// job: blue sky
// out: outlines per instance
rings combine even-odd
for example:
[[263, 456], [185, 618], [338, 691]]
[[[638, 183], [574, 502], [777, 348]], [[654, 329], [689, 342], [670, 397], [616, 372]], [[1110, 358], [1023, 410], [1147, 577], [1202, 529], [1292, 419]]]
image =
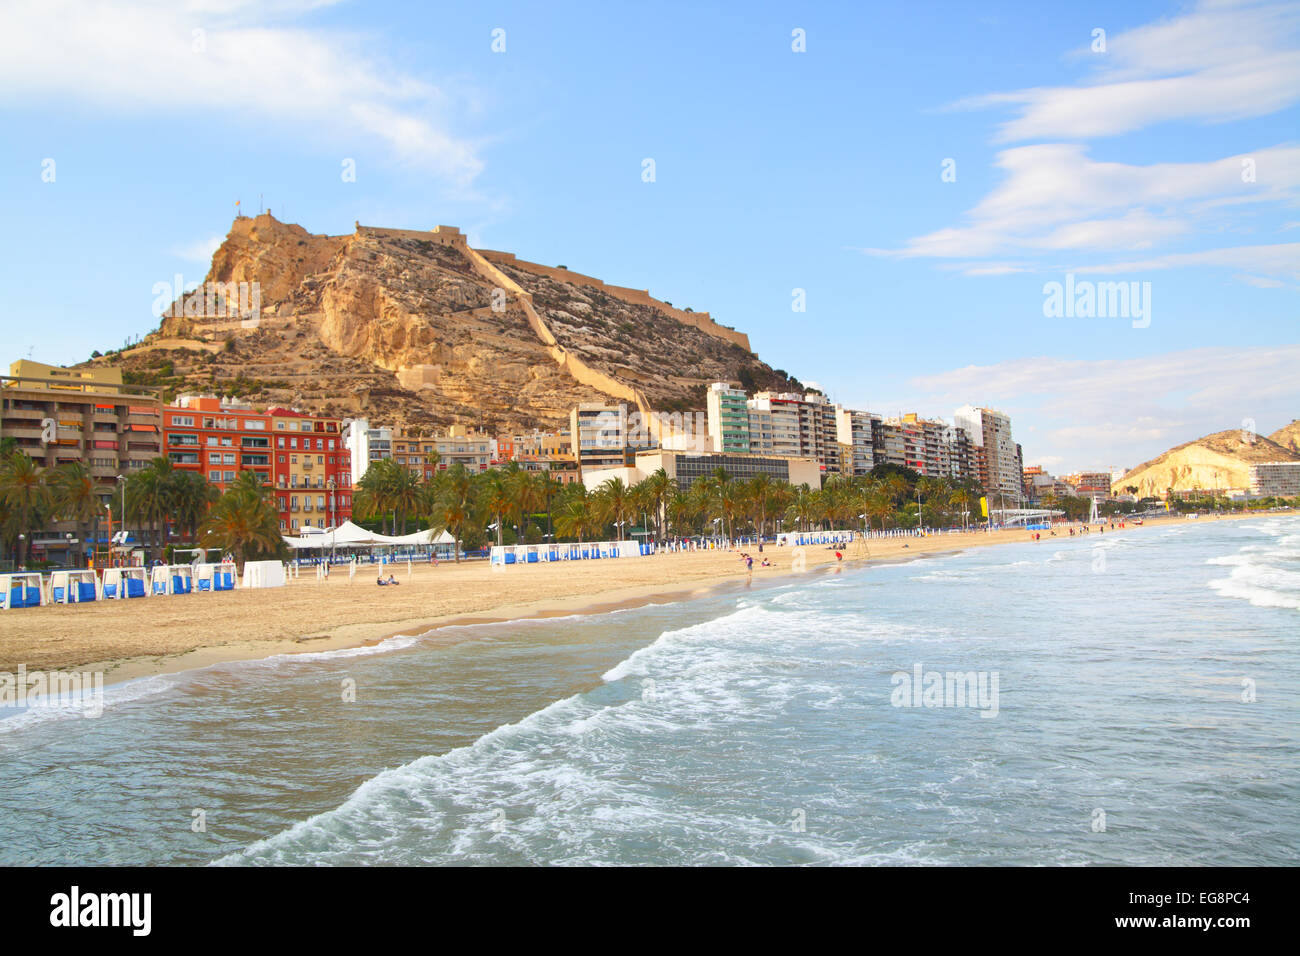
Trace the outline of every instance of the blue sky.
[[[966, 401], [1006, 409], [1028, 461], [1059, 471], [1132, 465], [1179, 442], [1250, 420], [1266, 433], [1300, 415], [1300, 3], [897, 4], [427, 4], [124, 0], [111, 6], [53, 0], [0, 8], [0, 178], [6, 203], [0, 298], [11, 358], [70, 363], [154, 328], [152, 285], [179, 273], [197, 282], [240, 201], [320, 233], [350, 233], [354, 222], [408, 228], [459, 225], [475, 244], [634, 286], [748, 332], [760, 357], [858, 408], [946, 417]], [[1044, 285], [1074, 281], [1150, 283], [1150, 318], [1044, 316]], [[794, 289], [805, 290], [806, 312], [793, 312]], [[355, 160], [355, 183], [340, 175], [346, 159]], [[654, 182], [643, 181], [643, 160], [654, 159]]]

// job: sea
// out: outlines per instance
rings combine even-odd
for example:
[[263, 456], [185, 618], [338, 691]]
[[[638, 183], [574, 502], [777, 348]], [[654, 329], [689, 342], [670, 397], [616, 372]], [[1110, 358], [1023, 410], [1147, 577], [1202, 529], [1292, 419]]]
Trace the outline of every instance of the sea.
[[1115, 530], [764, 579], [760, 571], [704, 598], [606, 613], [457, 627], [392, 638], [377, 646], [232, 663], [110, 686], [99, 717], [76, 706], [0, 708], [0, 865], [1294, 865], [1300, 861], [1300, 517], [1262, 517]]

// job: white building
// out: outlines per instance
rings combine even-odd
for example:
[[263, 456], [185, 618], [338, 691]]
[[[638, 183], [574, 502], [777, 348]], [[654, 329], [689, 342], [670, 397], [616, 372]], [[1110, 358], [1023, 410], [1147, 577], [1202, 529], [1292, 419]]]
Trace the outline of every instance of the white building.
[[965, 405], [955, 411], [954, 418], [955, 424], [964, 430], [974, 446], [983, 452], [978, 452], [980, 479], [988, 495], [1020, 496], [1023, 492], [1021, 468], [1015, 442], [1012, 435], [1010, 418], [1005, 413], [987, 408]]

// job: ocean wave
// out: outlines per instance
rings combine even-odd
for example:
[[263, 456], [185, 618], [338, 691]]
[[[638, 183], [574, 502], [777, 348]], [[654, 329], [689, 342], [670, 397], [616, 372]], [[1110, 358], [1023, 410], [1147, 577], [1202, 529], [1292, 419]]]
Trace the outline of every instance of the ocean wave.
[[[52, 721], [69, 720], [97, 720], [103, 713], [130, 703], [169, 692], [185, 681], [189, 672], [179, 672], [174, 674], [154, 675], [105, 686], [103, 690], [102, 710], [95, 716], [88, 715], [86, 704], [43, 705], [32, 707], [0, 707], [0, 734], [9, 733]], [[6, 716], [6, 711], [11, 711], [12, 715]]]

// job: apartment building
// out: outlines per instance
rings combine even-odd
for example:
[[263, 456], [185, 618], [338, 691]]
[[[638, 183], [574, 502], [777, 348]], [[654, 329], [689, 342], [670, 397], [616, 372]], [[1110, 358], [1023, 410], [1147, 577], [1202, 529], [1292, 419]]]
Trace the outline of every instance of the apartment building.
[[1252, 497], [1293, 497], [1300, 496], [1300, 462], [1266, 462], [1249, 465], [1250, 486], [1249, 490]]
[[1071, 494], [1080, 497], [1092, 498], [1099, 503], [1110, 497], [1111, 485], [1111, 476], [1109, 472], [1081, 472], [1062, 477], [1064, 482], [1071, 488]]
[[651, 448], [652, 440], [644, 430], [638, 429], [634, 432], [630, 429], [627, 404], [612, 406], [596, 403], [583, 403], [570, 411], [570, 441], [580, 473], [584, 475], [591, 470], [629, 466], [633, 464], [637, 451]]
[[246, 469], [258, 472], [263, 484], [274, 485], [274, 469], [272, 457], [271, 419], [266, 413], [257, 411], [249, 404], [210, 396], [182, 395], [163, 411], [166, 452], [174, 468], [200, 473], [223, 493]]
[[573, 455], [570, 435], [566, 432], [543, 432], [535, 429], [532, 433], [513, 436], [498, 436], [496, 440], [498, 456], [501, 462], [514, 461], [525, 471], [548, 471], [554, 479], [567, 484], [580, 480], [579, 469]]
[[975, 463], [980, 481], [988, 495], [1003, 495], [1009, 497], [1017, 497], [1023, 494], [1022, 475], [1022, 453], [1012, 437], [1010, 418], [1004, 413], [988, 408], [965, 405], [955, 411], [954, 424], [963, 429], [974, 447]]
[[281, 517], [282, 529], [293, 533], [305, 527], [334, 527], [350, 519], [353, 493], [350, 453], [341, 440], [342, 424], [336, 419], [302, 413], [296, 410], [276, 407], [266, 410], [274, 440], [274, 486]]
[[841, 449], [841, 474], [855, 476], [868, 474], [875, 465], [875, 424], [881, 421], [880, 416], [865, 412], [848, 409], [837, 405], [835, 409], [836, 423], [836, 439]]
[[223, 492], [245, 471], [257, 472], [264, 484], [272, 488], [283, 531], [291, 533], [306, 527], [333, 527], [350, 518], [352, 489], [349, 454], [339, 441], [339, 421], [283, 408], [259, 410], [246, 403], [209, 396], [185, 395], [163, 410], [166, 451], [175, 468], [198, 472]]
[[746, 393], [741, 389], [733, 387], [728, 383], [712, 383], [706, 395], [706, 409], [710, 442], [713, 452], [748, 453], [750, 449], [749, 411]]
[[[163, 453], [162, 407], [158, 389], [123, 384], [121, 368], [68, 369], [21, 359], [11, 364], [9, 376], [0, 376], [0, 438], [12, 439], [17, 449], [45, 468], [80, 461], [102, 487], [101, 498], [106, 504], [113, 495], [118, 478], [143, 468]], [[32, 537], [32, 554], [40, 559], [66, 560], [86, 546], [84, 542], [69, 540], [71, 525], [57, 525]]]

